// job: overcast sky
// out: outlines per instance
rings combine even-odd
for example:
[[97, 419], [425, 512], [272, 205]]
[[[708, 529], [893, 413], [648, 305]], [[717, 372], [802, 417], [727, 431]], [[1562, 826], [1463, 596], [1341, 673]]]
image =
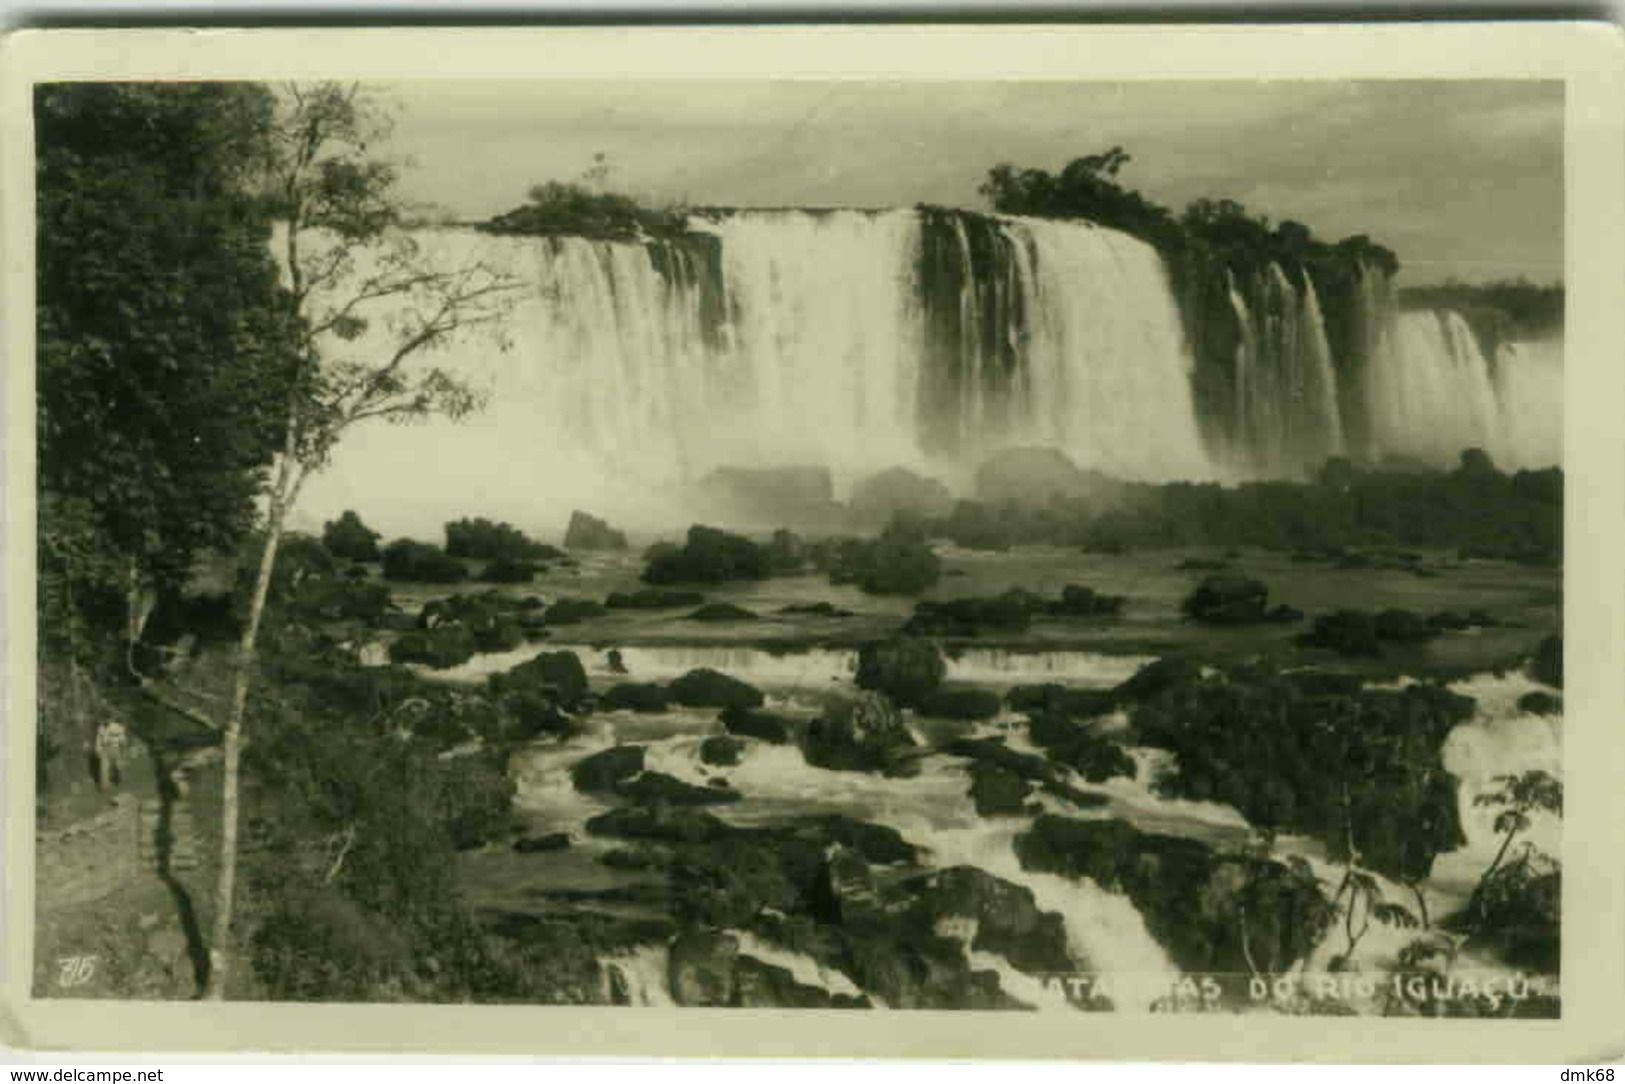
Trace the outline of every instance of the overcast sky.
[[1073, 158], [1121, 144], [1134, 156], [1119, 179], [1175, 210], [1200, 196], [1233, 198], [1274, 219], [1297, 218], [1328, 240], [1365, 232], [1400, 252], [1408, 283], [1526, 276], [1541, 283], [1561, 279], [1563, 255], [1562, 84], [1524, 82], [1166, 82], [1116, 83], [594, 82], [424, 82], [387, 87], [399, 108], [392, 150], [413, 159], [404, 176], [405, 194], [469, 218], [485, 218], [522, 203], [530, 184], [580, 178], [601, 151], [612, 169], [609, 186], [647, 201], [736, 206], [886, 206], [924, 202], [983, 207], [976, 188], [997, 162], [1055, 170]]

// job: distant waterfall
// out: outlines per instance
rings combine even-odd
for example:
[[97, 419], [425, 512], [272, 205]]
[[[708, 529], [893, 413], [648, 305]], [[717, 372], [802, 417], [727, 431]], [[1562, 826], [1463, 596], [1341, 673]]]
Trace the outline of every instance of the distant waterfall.
[[1464, 447], [1485, 449], [1503, 469], [1548, 467], [1560, 463], [1562, 438], [1562, 384], [1561, 347], [1554, 343], [1513, 343], [1502, 346], [1494, 360], [1487, 358], [1467, 320], [1454, 311], [1418, 311], [1398, 315], [1392, 340], [1372, 355], [1367, 374], [1367, 391], [1373, 442], [1378, 453], [1413, 459], [1438, 467], [1454, 467]]
[[1258, 284], [1245, 291], [1230, 278], [1230, 299], [1240, 332], [1235, 365], [1235, 431], [1239, 438], [1239, 456], [1248, 473], [1297, 475], [1313, 471], [1331, 455], [1342, 454], [1344, 444], [1337, 383], [1318, 297], [1312, 281], [1305, 278], [1301, 287], [1293, 283], [1278, 265], [1271, 263]]

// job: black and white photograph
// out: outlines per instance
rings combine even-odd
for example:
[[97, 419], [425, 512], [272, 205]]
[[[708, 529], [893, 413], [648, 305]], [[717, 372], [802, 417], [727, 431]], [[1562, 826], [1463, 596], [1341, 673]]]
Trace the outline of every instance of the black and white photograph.
[[1558, 1021], [1564, 1012], [1565, 652], [1566, 87], [1563, 78], [1100, 79], [669, 78], [45, 79], [31, 86], [36, 647], [30, 996], [47, 999], [1037, 1013], [1078, 1018], [1323, 1017]]

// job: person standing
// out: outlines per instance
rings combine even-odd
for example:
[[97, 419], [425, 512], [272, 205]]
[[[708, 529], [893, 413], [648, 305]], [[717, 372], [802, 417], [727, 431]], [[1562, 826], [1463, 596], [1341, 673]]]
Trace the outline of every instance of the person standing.
[[98, 789], [105, 792], [121, 785], [125, 757], [128, 743], [128, 731], [117, 719], [107, 718], [98, 727], [94, 741]]

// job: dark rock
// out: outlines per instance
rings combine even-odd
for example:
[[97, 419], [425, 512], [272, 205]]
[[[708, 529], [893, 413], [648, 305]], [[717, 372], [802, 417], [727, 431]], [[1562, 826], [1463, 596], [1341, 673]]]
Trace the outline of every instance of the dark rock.
[[943, 601], [923, 601], [916, 604], [915, 612], [902, 629], [905, 636], [933, 636], [959, 638], [975, 637], [986, 631], [1005, 633], [1019, 633], [1027, 630], [1034, 615], [1044, 610], [1046, 604], [1034, 594], [1016, 589], [991, 598], [962, 598]]
[[871, 693], [860, 693], [857, 697], [831, 706], [823, 717], [812, 722], [807, 730], [803, 750], [809, 764], [833, 770], [880, 771], [892, 770], [898, 763], [900, 753], [915, 746], [914, 740], [897, 709], [885, 697]]
[[928, 520], [946, 516], [953, 509], [954, 499], [950, 491], [940, 482], [903, 468], [892, 468], [864, 478], [854, 485], [849, 501], [854, 516], [863, 523], [876, 526], [887, 524], [900, 516], [913, 519]]
[[1019, 775], [986, 762], [979, 762], [972, 765], [970, 794], [979, 816], [1020, 815], [1027, 811], [1026, 803], [1032, 789], [1030, 784]]
[[673, 699], [680, 704], [690, 707], [735, 708], [747, 709], [760, 707], [765, 699], [761, 691], [743, 681], [709, 668], [699, 668], [686, 673], [669, 684], [668, 689]]
[[701, 592], [672, 589], [643, 588], [629, 593], [615, 592], [606, 597], [605, 606], [611, 609], [665, 609], [698, 606], [704, 603], [705, 597]]
[[606, 608], [594, 600], [573, 598], [563, 598], [556, 601], [546, 610], [546, 620], [549, 625], [557, 626], [573, 624], [604, 616]]
[[835, 907], [834, 919], [843, 924], [852, 926], [874, 922], [883, 916], [885, 909], [869, 864], [858, 851], [840, 844], [834, 844], [828, 849], [826, 869], [830, 895]]
[[990, 691], [979, 689], [939, 689], [920, 700], [915, 710], [924, 715], [939, 718], [959, 720], [978, 720], [992, 718], [999, 713], [1001, 705], [999, 695]]
[[1332, 614], [1319, 616], [1315, 619], [1310, 631], [1299, 636], [1299, 643], [1308, 646], [1325, 648], [1344, 655], [1360, 657], [1380, 657], [1382, 653], [1375, 618], [1368, 612], [1353, 610], [1341, 610]]
[[598, 706], [602, 711], [627, 710], [642, 713], [658, 713], [668, 710], [670, 698], [667, 688], [657, 683], [643, 683], [623, 682], [613, 687], [599, 697]]
[[830, 992], [823, 987], [805, 985], [796, 981], [792, 972], [785, 968], [742, 954], [735, 960], [733, 972], [734, 994], [733, 1004], [740, 1008], [825, 1009], [837, 1007]]
[[424, 631], [407, 632], [390, 645], [390, 660], [397, 663], [421, 663], [437, 669], [451, 668], [468, 661], [477, 652], [474, 634], [462, 624], [451, 624]]
[[525, 837], [515, 842], [512, 849], [519, 853], [541, 853], [565, 850], [571, 846], [571, 839], [568, 833], [560, 832], [539, 836]]
[[938, 688], [946, 674], [946, 663], [939, 649], [929, 641], [906, 637], [862, 645], [859, 651], [855, 681], [858, 687], [883, 693], [901, 706], [913, 706]]
[[826, 601], [821, 601], [816, 603], [802, 604], [793, 604], [781, 608], [778, 612], [787, 615], [799, 615], [835, 618], [843, 618], [853, 616], [853, 611], [837, 607]]
[[737, 738], [725, 736], [713, 736], [705, 739], [700, 746], [700, 758], [704, 763], [717, 766], [734, 766], [739, 763], [746, 743]]
[[1075, 878], [1087, 877], [1108, 890], [1125, 892], [1146, 920], [1147, 928], [1183, 971], [1283, 973], [1310, 952], [1329, 923], [1332, 911], [1308, 865], [1292, 865], [1237, 855], [1219, 855], [1195, 839], [1143, 833], [1123, 821], [1083, 821], [1042, 814], [1015, 843], [1023, 868]]
[[766, 578], [770, 571], [767, 555], [760, 546], [743, 536], [696, 524], [689, 529], [685, 543], [680, 547], [668, 543], [656, 544], [646, 555], [647, 563], [642, 576], [644, 582], [654, 585], [682, 583], [719, 583], [736, 580], [758, 580]]
[[479, 577], [482, 582], [507, 584], [532, 582], [537, 574], [538, 566], [532, 562], [507, 558], [499, 558], [488, 563], [482, 570]]
[[1374, 620], [1376, 634], [1380, 640], [1405, 644], [1424, 643], [1438, 635], [1439, 631], [1424, 616], [1402, 609], [1388, 609], [1379, 613]]
[[791, 732], [788, 722], [782, 717], [741, 707], [729, 707], [722, 712], [720, 720], [729, 733], [758, 739], [777, 744], [786, 744], [790, 739]]
[[580, 510], [574, 510], [571, 516], [564, 539], [564, 547], [568, 550], [623, 550], [627, 548], [627, 538], [622, 532], [612, 529], [606, 522]]
[[616, 783], [615, 793], [636, 803], [646, 805], [689, 806], [727, 804], [739, 801], [742, 797], [737, 791], [709, 786], [696, 786], [662, 773], [645, 770], [634, 778]]
[[1137, 769], [1132, 758], [1119, 744], [1094, 734], [1088, 726], [1063, 717], [1038, 713], [1029, 718], [1029, 733], [1034, 743], [1045, 749], [1050, 758], [1079, 772], [1091, 783], [1101, 783], [1118, 776], [1133, 778]]
[[1227, 570], [1230, 566], [1229, 560], [1191, 557], [1180, 561], [1175, 567], [1176, 571], [1204, 571], [1219, 572]]
[[571, 651], [543, 652], [528, 661], [490, 678], [491, 687], [497, 693], [528, 691], [551, 695], [566, 711], [574, 711], [580, 707], [588, 692], [588, 682], [585, 669], [577, 655]]
[[701, 843], [726, 838], [732, 830], [712, 814], [692, 807], [652, 805], [617, 808], [587, 821], [586, 828], [590, 834], [630, 839], [680, 843]]
[[1530, 674], [1537, 681], [1556, 688], [1562, 688], [1564, 663], [1562, 637], [1555, 635], [1544, 638], [1537, 649], [1530, 667]]
[[1472, 627], [1472, 623], [1465, 615], [1452, 611], [1442, 611], [1429, 616], [1428, 621], [1433, 627], [1441, 631], [1462, 631]]
[[575, 789], [583, 791], [611, 791], [619, 783], [643, 770], [645, 761], [645, 747], [638, 745], [625, 745], [609, 748], [588, 756], [574, 765], [571, 772]]
[[1299, 689], [1304, 695], [1313, 697], [1338, 696], [1348, 696], [1359, 692], [1363, 685], [1363, 680], [1360, 676], [1323, 670], [1297, 670], [1284, 673], [1283, 678]]
[[1099, 593], [1087, 586], [1069, 584], [1064, 587], [1059, 601], [1048, 605], [1045, 611], [1053, 616], [1077, 618], [1120, 615], [1126, 601], [1126, 597]]
[[473, 626], [472, 629], [478, 651], [492, 653], [510, 651], [520, 647], [526, 640], [525, 631], [519, 620], [507, 614], [498, 614]]
[[1262, 622], [1267, 618], [1268, 589], [1261, 581], [1237, 576], [1209, 576], [1183, 601], [1182, 609], [1187, 618], [1207, 624], [1220, 625], [1237, 625]]
[[1547, 716], [1558, 715], [1562, 714], [1562, 701], [1560, 697], [1541, 691], [1533, 691], [1520, 697], [1517, 704], [1518, 710], [1523, 713]]
[[707, 622], [725, 622], [757, 620], [759, 615], [735, 604], [714, 602], [703, 606], [687, 615], [688, 620]]
[[686, 1007], [727, 1007], [735, 1004], [733, 975], [739, 948], [738, 938], [728, 933], [710, 930], [685, 930], [670, 945], [668, 980], [671, 994], [676, 1004]]
[[1136, 673], [1113, 690], [1113, 694], [1117, 700], [1139, 701], [1151, 699], [1169, 690], [1190, 683], [1199, 677], [1200, 669], [1194, 662], [1182, 656], [1170, 654], [1140, 668]]
[[958, 739], [943, 746], [942, 751], [950, 755], [967, 757], [979, 762], [994, 766], [1028, 780], [1039, 780], [1051, 775], [1049, 764], [1043, 757], [1011, 750], [1001, 738]]
[[1270, 609], [1265, 619], [1271, 623], [1284, 624], [1300, 623], [1307, 617], [1303, 611], [1285, 604], [1280, 604]]
[[381, 629], [395, 631], [408, 631], [418, 629], [418, 619], [414, 615], [398, 612], [389, 612], [380, 616], [376, 625]]
[[1009, 502], [1038, 507], [1046, 506], [1056, 500], [1086, 495], [1093, 487], [1090, 476], [1081, 471], [1065, 454], [1054, 448], [1029, 447], [1010, 449], [997, 453], [982, 463], [975, 476], [975, 494], [978, 500], [995, 504]]
[[903, 885], [900, 891], [912, 895], [915, 912], [929, 917], [933, 926], [944, 917], [960, 917], [976, 920], [976, 934], [971, 944], [974, 949], [1000, 954], [1019, 970], [1035, 974], [1058, 974], [1076, 971], [1082, 962], [1074, 959], [1069, 948], [1063, 918], [1059, 914], [1040, 910], [1031, 891], [971, 866], [958, 866], [935, 872]]
[[1020, 685], [1012, 687], [1006, 694], [1006, 704], [1011, 710], [1019, 712], [1039, 712], [1071, 718], [1084, 719], [1110, 714], [1117, 707], [1117, 694], [1112, 690], [1075, 689], [1056, 683], [1037, 685]]

